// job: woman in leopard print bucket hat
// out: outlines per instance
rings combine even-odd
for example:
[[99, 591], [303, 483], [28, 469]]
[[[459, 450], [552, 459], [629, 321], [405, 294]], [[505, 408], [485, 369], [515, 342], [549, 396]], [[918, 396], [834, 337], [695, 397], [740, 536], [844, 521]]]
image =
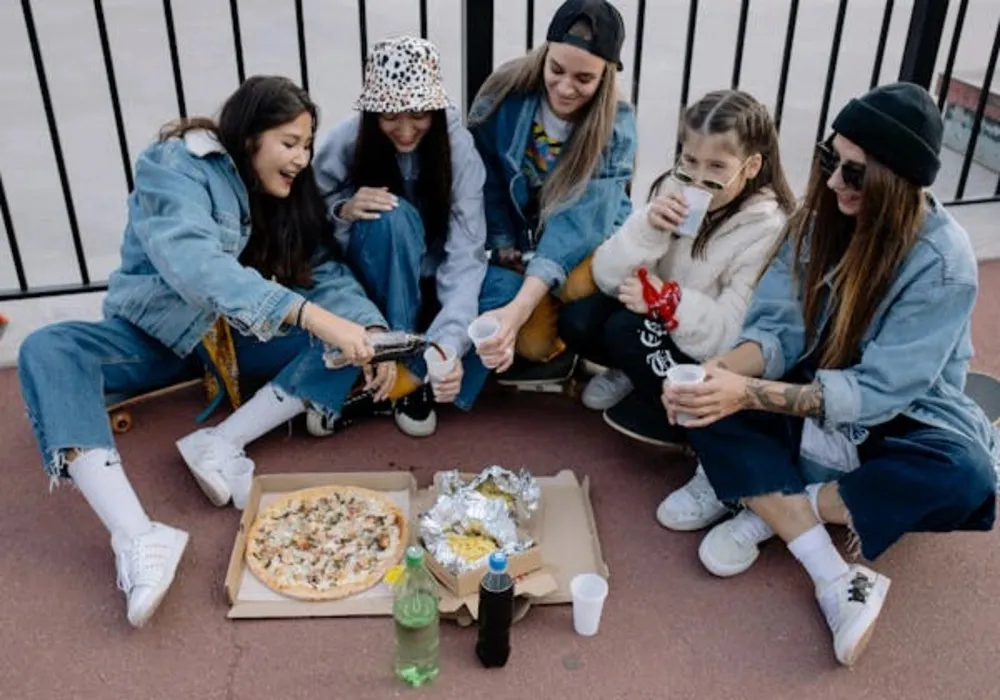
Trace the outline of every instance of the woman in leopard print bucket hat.
[[[421, 358], [401, 369], [393, 394], [396, 424], [409, 436], [428, 436], [436, 430], [435, 400], [469, 407], [472, 401], [462, 393], [463, 359], [471, 345], [465, 330], [478, 313], [478, 297], [486, 269], [485, 243], [486, 227], [482, 193], [485, 176], [483, 163], [457, 109], [450, 104], [443, 86], [438, 49], [427, 40], [405, 36], [377, 42], [367, 60], [362, 93], [355, 106], [359, 112], [337, 125], [316, 154], [315, 169], [338, 247], [393, 329], [423, 332], [457, 361], [446, 379], [425, 384], [426, 368]], [[389, 407], [373, 405], [372, 412]]]

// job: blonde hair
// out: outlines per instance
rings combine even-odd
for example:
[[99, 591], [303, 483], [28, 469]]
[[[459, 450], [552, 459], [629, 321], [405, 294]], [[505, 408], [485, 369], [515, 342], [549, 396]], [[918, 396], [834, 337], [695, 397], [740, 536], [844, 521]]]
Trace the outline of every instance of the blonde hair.
[[[624, 101], [618, 94], [616, 83], [617, 67], [609, 61], [605, 67], [597, 90], [576, 122], [576, 126], [553, 171], [546, 179], [540, 195], [539, 208], [541, 225], [550, 216], [580, 196], [591, 178], [603, 152], [610, 143], [619, 102]], [[507, 96], [511, 94], [545, 93], [544, 70], [549, 44], [544, 43], [525, 56], [505, 63], [486, 80], [476, 97], [475, 102], [484, 101], [490, 103], [483, 113], [470, 115], [469, 126], [473, 127], [488, 120]], [[570, 32], [589, 31], [589, 27], [578, 23]]]

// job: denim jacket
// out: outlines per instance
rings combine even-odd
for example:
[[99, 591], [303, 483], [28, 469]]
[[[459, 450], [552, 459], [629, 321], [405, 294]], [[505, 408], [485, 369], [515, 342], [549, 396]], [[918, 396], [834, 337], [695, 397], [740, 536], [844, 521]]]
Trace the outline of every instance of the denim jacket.
[[[634, 109], [626, 103], [619, 101], [612, 136], [583, 192], [547, 219], [534, 256], [528, 264], [526, 274], [545, 280], [552, 287], [561, 286], [569, 273], [622, 225], [632, 211], [632, 205], [626, 188], [633, 175], [637, 139]], [[487, 247], [492, 250], [515, 248], [523, 252], [530, 247], [524, 210], [529, 201], [529, 189], [521, 167], [541, 97], [537, 94], [509, 94], [489, 118], [471, 129], [486, 168], [485, 199], [487, 226]], [[481, 97], [471, 106], [469, 121], [475, 124], [478, 115], [486, 114], [494, 103], [487, 97]]]
[[232, 160], [209, 131], [194, 131], [150, 146], [137, 159], [135, 187], [128, 200], [128, 219], [121, 248], [121, 266], [110, 275], [103, 309], [105, 317], [118, 317], [127, 320], [184, 357], [192, 352], [218, 317], [225, 316], [235, 330], [265, 341], [281, 334], [284, 318], [304, 297], [340, 316], [364, 325], [385, 325], [385, 321], [345, 265], [330, 259], [316, 261], [313, 289], [295, 291], [263, 278], [257, 271], [241, 264], [238, 259], [248, 241], [251, 232], [248, 194]]
[[[978, 405], [963, 393], [972, 350], [971, 315], [978, 288], [978, 266], [967, 234], [934, 197], [928, 196], [928, 211], [918, 240], [901, 265], [861, 342], [860, 361], [843, 370], [821, 369], [817, 373], [825, 401], [824, 429], [841, 431], [857, 445], [867, 439], [868, 427], [882, 424], [901, 414], [929, 426], [956, 431], [998, 457], [997, 432]], [[757, 287], [745, 322], [741, 341], [758, 343], [765, 357], [765, 379], [780, 379], [815, 348], [807, 346], [800, 291], [792, 282], [793, 246], [787, 241]], [[821, 328], [831, 319], [832, 309], [829, 302], [821, 315]]]
[[[483, 203], [484, 167], [457, 109], [449, 107], [446, 112], [452, 166], [451, 211], [446, 238], [441, 251], [428, 250], [422, 265], [422, 277], [435, 277], [438, 299], [442, 307], [426, 332], [429, 338], [463, 355], [471, 345], [466, 329], [478, 313], [478, 298], [487, 267], [485, 250], [486, 232]], [[327, 216], [332, 225], [334, 238], [341, 249], [346, 250], [350, 237], [350, 224], [336, 215], [340, 206], [354, 195], [356, 189], [349, 176], [361, 120], [360, 114], [353, 114], [333, 129], [317, 152], [314, 167], [317, 182], [326, 204]], [[405, 183], [415, 183], [420, 174], [417, 153], [397, 154], [397, 161]]]

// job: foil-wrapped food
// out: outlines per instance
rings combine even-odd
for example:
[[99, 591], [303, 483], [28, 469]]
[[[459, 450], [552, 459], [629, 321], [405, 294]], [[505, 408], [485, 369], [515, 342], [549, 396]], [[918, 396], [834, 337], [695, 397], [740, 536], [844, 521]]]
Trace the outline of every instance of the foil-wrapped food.
[[425, 547], [444, 568], [457, 575], [486, 566], [489, 555], [497, 549], [510, 556], [522, 553], [534, 545], [533, 531], [541, 511], [541, 490], [535, 478], [524, 469], [517, 474], [495, 465], [486, 469], [469, 482], [463, 482], [457, 470], [440, 473], [435, 480], [437, 496], [431, 507], [420, 516], [420, 535]]

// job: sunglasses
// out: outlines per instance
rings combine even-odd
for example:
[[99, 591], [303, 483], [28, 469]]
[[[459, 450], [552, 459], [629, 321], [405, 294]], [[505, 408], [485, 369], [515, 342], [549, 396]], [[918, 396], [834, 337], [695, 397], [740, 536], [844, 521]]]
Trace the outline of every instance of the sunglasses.
[[848, 160], [841, 160], [839, 156], [833, 147], [832, 138], [818, 144], [816, 148], [821, 172], [829, 179], [839, 168], [841, 173], [841, 178], [846, 186], [857, 191], [862, 191], [867, 167], [863, 164]]
[[685, 172], [679, 160], [675, 164], [672, 175], [677, 181], [684, 185], [688, 185], [699, 186], [707, 190], [718, 192], [727, 189], [739, 176], [743, 171], [749, 161], [749, 158], [743, 161], [727, 182], [722, 182], [717, 180], [704, 178], [696, 178]]

